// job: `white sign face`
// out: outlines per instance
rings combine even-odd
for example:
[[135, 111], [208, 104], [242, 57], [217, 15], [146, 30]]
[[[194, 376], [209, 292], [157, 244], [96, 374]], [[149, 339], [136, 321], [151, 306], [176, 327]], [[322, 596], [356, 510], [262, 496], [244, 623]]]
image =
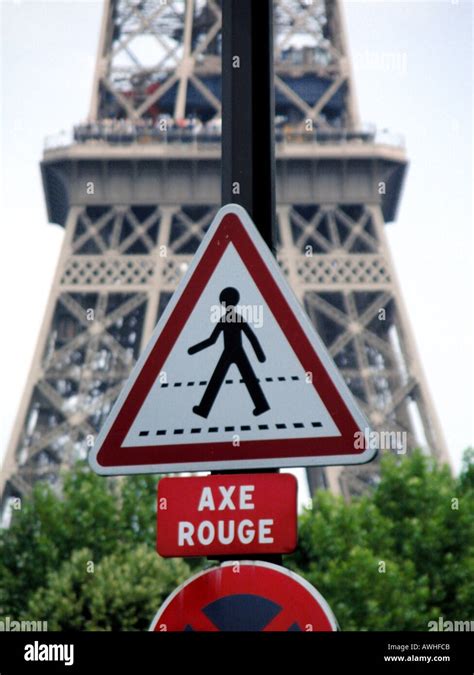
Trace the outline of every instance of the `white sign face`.
[[[233, 245], [227, 248], [188, 320], [125, 438], [123, 446], [147, 446], [159, 436], [171, 444], [231, 441], [237, 434], [243, 441], [252, 440], [339, 436], [339, 431], [297, 357]], [[220, 292], [229, 287], [229, 279], [240, 296], [235, 311], [225, 310], [219, 301]], [[188, 348], [209, 338], [217, 328], [216, 342], [190, 356]], [[213, 402], [198, 415], [193, 410], [211, 391]], [[265, 362], [260, 362], [249, 338], [253, 334], [265, 356]], [[254, 414], [261, 400], [262, 413]], [[211, 380], [215, 372], [218, 378], [214, 387]]]
[[99, 436], [90, 459], [95, 471], [106, 474], [180, 471], [358, 463], [370, 461], [376, 452], [364, 446], [368, 425], [323, 345], [287, 284], [280, 269], [245, 211], [233, 204], [220, 210], [198, 251], [186, 276], [173, 297]]

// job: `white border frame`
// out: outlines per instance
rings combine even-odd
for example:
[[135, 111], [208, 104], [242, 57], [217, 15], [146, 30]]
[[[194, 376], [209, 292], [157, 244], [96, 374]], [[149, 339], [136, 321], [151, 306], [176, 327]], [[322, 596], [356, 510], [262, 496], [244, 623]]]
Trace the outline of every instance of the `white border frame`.
[[[241, 221], [257, 249], [266, 266], [300, 324], [307, 338], [314, 348], [319, 358], [365, 439], [370, 431], [369, 423], [355, 402], [352, 395], [325, 346], [287, 282], [276, 260], [246, 211], [239, 205], [229, 204], [218, 211], [191, 264], [165, 309], [150, 338], [149, 342], [139, 358], [103, 426], [89, 455], [89, 464], [94, 471], [101, 475], [118, 475], [151, 474], [243, 469], [304, 467], [311, 466], [356, 465], [372, 461], [378, 453], [377, 448], [369, 448], [358, 454], [333, 455], [313, 457], [309, 456], [267, 459], [191, 462], [187, 463], [105, 467], [98, 463], [97, 456], [102, 446], [158, 338], [192, 277], [217, 229], [226, 215], [235, 214]], [[177, 453], [180, 445], [176, 445]]]

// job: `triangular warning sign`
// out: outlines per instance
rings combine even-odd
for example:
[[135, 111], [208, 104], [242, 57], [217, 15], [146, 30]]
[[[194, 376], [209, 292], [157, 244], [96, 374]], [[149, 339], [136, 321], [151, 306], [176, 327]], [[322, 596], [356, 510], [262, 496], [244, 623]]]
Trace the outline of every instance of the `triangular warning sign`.
[[174, 294], [99, 435], [90, 457], [91, 467], [100, 474], [147, 473], [362, 463], [372, 460], [376, 452], [365, 444], [368, 425], [332, 360], [284, 278], [281, 270], [244, 209], [230, 204], [218, 212], [185, 277]]

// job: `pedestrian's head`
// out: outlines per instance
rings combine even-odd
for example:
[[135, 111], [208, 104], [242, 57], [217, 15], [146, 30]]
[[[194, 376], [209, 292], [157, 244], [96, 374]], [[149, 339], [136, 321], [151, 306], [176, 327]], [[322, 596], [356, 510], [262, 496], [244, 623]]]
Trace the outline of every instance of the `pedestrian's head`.
[[239, 293], [236, 288], [230, 287], [226, 287], [228, 288], [223, 289], [220, 294], [219, 299], [222, 304], [227, 307], [231, 307], [237, 305], [240, 297]]

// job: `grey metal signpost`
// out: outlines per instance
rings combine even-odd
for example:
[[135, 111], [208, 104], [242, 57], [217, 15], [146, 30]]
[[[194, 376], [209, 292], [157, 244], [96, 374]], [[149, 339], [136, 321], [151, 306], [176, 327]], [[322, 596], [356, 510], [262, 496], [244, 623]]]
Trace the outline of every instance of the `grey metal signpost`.
[[[222, 0], [222, 204], [235, 203], [246, 209], [269, 248], [274, 252], [276, 220], [275, 195], [275, 141], [274, 124], [275, 116], [273, 50], [273, 0]], [[253, 556], [282, 565], [282, 555], [265, 556]], [[265, 472], [278, 472], [277, 468]]]

